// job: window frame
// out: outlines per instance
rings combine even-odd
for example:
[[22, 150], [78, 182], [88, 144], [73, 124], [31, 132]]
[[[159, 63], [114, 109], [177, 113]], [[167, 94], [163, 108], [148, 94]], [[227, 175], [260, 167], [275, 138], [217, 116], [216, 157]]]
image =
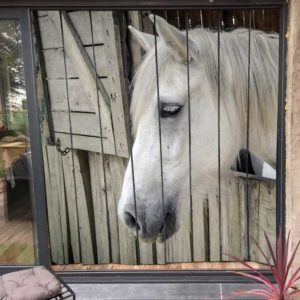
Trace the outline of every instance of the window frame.
[[[227, 1], [217, 0], [153, 0], [149, 1], [143, 0], [117, 0], [113, 1], [107, 0], [67, 0], [63, 1], [57, 0], [28, 0], [25, 5], [23, 0], [0, 0], [0, 19], [19, 18], [21, 25], [22, 45], [24, 61], [26, 88], [28, 103], [29, 130], [31, 138], [33, 178], [33, 189], [35, 202], [33, 209], [37, 253], [36, 258], [37, 264], [49, 266], [50, 262], [50, 255], [48, 241], [49, 237], [48, 230], [44, 172], [43, 168], [42, 145], [40, 132], [39, 115], [36, 93], [35, 78], [36, 78], [31, 17], [31, 10], [45, 9], [52, 10], [72, 9], [89, 10], [97, 9], [102, 10], [131, 10], [154, 9], [222, 9], [276, 8], [280, 9], [279, 54], [278, 109], [277, 144], [277, 169], [276, 192], [276, 229], [277, 235], [285, 223], [285, 147], [286, 143], [285, 128], [286, 58], [286, 42], [285, 35], [287, 27], [287, 8], [285, 0], [231, 0]], [[151, 282], [162, 283], [223, 282], [245, 282], [250, 281], [239, 276], [231, 274], [224, 270], [182, 270], [132, 271], [111, 270], [107, 271], [61, 271], [57, 273], [68, 283], [145, 283]], [[0, 274], [20, 269], [28, 268], [28, 266], [6, 266], [0, 265]], [[267, 271], [263, 271], [267, 277], [272, 278], [271, 273]]]

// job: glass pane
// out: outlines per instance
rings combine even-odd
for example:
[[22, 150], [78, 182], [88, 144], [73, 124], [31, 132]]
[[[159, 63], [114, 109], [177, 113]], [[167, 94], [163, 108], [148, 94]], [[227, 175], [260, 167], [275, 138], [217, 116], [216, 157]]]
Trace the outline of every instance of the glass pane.
[[35, 260], [32, 224], [32, 204], [31, 181], [32, 176], [31, 167], [31, 161], [30, 142], [28, 128], [28, 117], [24, 75], [24, 65], [22, 56], [20, 32], [20, 23], [16, 20], [0, 20], [0, 264], [34, 264]]
[[[244, 260], [265, 262], [251, 238], [255, 239], [263, 250], [268, 250], [263, 231], [274, 241], [276, 230], [276, 147], [278, 89], [279, 9], [231, 10], [198, 10], [155, 10], [156, 18], [147, 11], [102, 11], [96, 10], [38, 11], [34, 20], [37, 44], [39, 101], [43, 115], [43, 151], [52, 264], [110, 264], [133, 265], [230, 261], [228, 254]], [[200, 266], [188, 264], [188, 268]]]

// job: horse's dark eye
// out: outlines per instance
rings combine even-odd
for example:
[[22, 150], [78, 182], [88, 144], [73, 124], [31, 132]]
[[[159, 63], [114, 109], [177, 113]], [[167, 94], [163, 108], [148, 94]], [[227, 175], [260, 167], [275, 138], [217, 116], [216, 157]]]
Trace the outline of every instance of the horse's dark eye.
[[167, 104], [163, 103], [161, 106], [160, 110], [160, 114], [161, 118], [168, 118], [176, 116], [180, 111], [182, 107], [182, 105], [174, 104]]

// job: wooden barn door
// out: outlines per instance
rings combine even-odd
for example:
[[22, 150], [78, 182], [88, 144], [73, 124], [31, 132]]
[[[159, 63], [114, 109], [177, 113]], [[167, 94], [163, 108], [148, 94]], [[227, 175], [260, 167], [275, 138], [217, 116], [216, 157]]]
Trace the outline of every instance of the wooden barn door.
[[37, 39], [36, 43], [40, 69], [38, 75], [39, 98], [41, 102], [43, 114], [42, 130], [45, 145], [43, 149], [47, 196], [51, 251], [53, 263], [59, 264], [70, 263], [95, 263], [124, 262], [135, 263], [134, 238], [129, 235], [126, 228], [119, 226], [117, 216], [117, 206], [127, 161], [129, 155], [126, 117], [124, 112], [127, 108], [127, 95], [120, 42], [120, 27], [112, 12], [88, 11], [61, 12], [56, 11], [41, 11], [33, 17]]

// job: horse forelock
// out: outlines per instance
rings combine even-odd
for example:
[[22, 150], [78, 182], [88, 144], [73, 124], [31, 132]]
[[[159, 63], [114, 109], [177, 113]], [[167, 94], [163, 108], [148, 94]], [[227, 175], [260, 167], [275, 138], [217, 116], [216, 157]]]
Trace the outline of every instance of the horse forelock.
[[[231, 93], [239, 114], [242, 127], [246, 121], [247, 103], [249, 97], [252, 104], [251, 118], [259, 118], [267, 132], [274, 123], [274, 113], [269, 113], [267, 108], [276, 109], [276, 103], [278, 84], [278, 35], [275, 33], [268, 34], [258, 30], [251, 30], [250, 51], [250, 67], [248, 70], [249, 62], [249, 29], [237, 29], [230, 32], [220, 32], [220, 68], [218, 71], [218, 39], [217, 32], [201, 28], [197, 28], [190, 31], [189, 35], [193, 42], [193, 49], [190, 49], [191, 55], [193, 59], [193, 64], [203, 68], [214, 95], [213, 99], [217, 102], [218, 80], [220, 71], [220, 83], [221, 105], [226, 106], [227, 95]], [[136, 74], [133, 81], [133, 89], [131, 109], [133, 134], [136, 134], [140, 119], [144, 113], [148, 110], [151, 105], [156, 105], [153, 100], [156, 99], [157, 91], [157, 73], [159, 79], [164, 77], [166, 71], [166, 67], [175, 62], [161, 40], [157, 43], [158, 71], [156, 73], [155, 50], [154, 46], [147, 54]]]

